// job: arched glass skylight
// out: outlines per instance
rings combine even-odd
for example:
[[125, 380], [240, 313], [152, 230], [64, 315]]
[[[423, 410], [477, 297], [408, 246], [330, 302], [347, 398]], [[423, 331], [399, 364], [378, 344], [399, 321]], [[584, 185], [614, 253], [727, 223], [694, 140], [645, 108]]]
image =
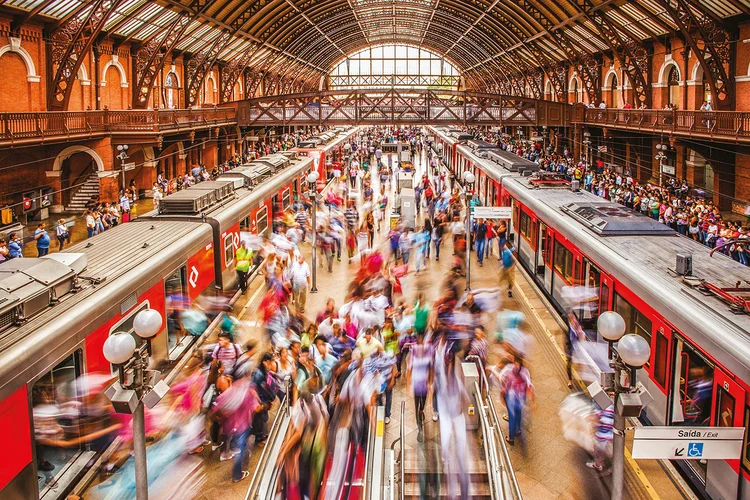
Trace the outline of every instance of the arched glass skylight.
[[336, 89], [379, 88], [418, 88], [457, 89], [459, 84], [459, 72], [454, 65], [436, 53], [421, 48], [405, 45], [382, 45], [364, 49], [351, 55], [336, 65], [330, 73], [330, 88]]

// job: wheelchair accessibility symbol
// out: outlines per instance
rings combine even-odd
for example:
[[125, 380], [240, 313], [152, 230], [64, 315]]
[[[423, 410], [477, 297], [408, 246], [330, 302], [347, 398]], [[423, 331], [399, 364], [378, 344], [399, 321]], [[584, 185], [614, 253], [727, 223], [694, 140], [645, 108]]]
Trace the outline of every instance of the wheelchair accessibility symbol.
[[688, 445], [687, 456], [691, 458], [701, 458], [703, 455], [703, 451], [704, 443], [689, 443]]

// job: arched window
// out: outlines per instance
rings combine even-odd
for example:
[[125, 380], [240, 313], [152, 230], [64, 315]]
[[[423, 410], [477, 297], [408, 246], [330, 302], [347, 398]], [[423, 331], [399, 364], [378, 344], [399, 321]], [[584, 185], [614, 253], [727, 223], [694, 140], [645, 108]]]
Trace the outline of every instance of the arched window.
[[460, 75], [455, 66], [440, 55], [425, 49], [404, 45], [381, 45], [367, 48], [350, 55], [335, 65], [329, 75], [331, 89], [354, 88], [429, 88], [454, 90], [458, 88]]
[[578, 79], [574, 77], [573, 82], [573, 86], [572, 88], [574, 96], [574, 102], [582, 102], [582, 100], [580, 96], [580, 92], [579, 88]]
[[669, 103], [675, 106], [679, 106], [680, 102], [680, 75], [677, 66], [673, 65], [670, 68], [668, 76], [669, 98]]
[[168, 108], [173, 108], [177, 107], [179, 103], [174, 101], [178, 100], [179, 85], [177, 77], [173, 72], [169, 72], [165, 80], [165, 94], [166, 104]]
[[617, 98], [618, 90], [618, 79], [616, 74], [613, 74], [611, 80], [609, 91], [609, 101], [607, 104], [608, 107], [618, 107], [618, 96]]

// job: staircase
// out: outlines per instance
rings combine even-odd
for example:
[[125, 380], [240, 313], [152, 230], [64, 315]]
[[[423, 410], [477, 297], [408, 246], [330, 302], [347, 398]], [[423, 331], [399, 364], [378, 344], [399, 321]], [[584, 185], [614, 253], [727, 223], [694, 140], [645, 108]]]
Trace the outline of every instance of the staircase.
[[69, 203], [65, 208], [65, 212], [76, 213], [84, 212], [86, 205], [93, 195], [99, 194], [99, 178], [97, 172], [93, 172], [88, 178], [72, 195]]

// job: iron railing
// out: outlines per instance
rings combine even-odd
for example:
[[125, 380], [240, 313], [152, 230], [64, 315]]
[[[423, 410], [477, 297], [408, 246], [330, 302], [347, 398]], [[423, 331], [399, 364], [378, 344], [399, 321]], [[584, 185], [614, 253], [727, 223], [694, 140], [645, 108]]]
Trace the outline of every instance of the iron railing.
[[107, 110], [60, 112], [0, 113], [0, 142], [11, 143], [50, 140], [58, 138], [97, 136], [113, 133], [151, 132], [158, 133], [230, 124], [236, 124], [237, 115], [236, 107], [226, 107], [191, 109], [135, 110]]

